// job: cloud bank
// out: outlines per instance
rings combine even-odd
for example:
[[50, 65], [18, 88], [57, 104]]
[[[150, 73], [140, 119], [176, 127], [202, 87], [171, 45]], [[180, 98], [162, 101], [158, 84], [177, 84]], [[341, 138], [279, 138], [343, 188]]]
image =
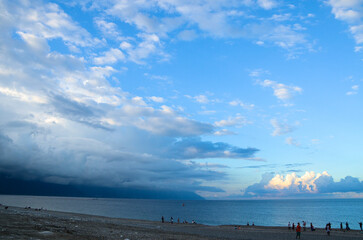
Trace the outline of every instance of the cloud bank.
[[262, 176], [262, 180], [258, 183], [248, 186], [244, 191], [244, 197], [263, 198], [280, 198], [311, 197], [323, 197], [340, 196], [338, 195], [346, 196], [345, 193], [357, 193], [362, 195], [363, 191], [363, 181], [361, 181], [357, 178], [348, 176], [338, 181], [334, 181], [333, 177], [326, 172], [318, 173], [312, 172], [305, 172], [305, 175], [300, 176], [294, 173], [284, 175], [267, 173]]

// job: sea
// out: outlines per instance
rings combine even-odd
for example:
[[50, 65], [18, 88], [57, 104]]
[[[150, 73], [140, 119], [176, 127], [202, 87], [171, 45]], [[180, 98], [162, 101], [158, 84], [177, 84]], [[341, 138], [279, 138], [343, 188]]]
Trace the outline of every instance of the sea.
[[167, 200], [133, 199], [85, 198], [63, 197], [28, 196], [16, 195], [0, 195], [0, 203], [9, 206], [40, 208], [57, 211], [87, 214], [118, 218], [141, 219], [148, 220], [161, 221], [162, 215], [168, 222], [172, 216], [176, 223], [179, 217], [180, 222], [186, 221], [190, 222], [194, 221], [198, 223], [210, 225], [239, 225], [254, 224], [257, 226], [287, 226], [288, 222], [294, 223], [306, 221], [309, 228], [311, 221], [315, 227], [322, 228], [329, 222], [332, 224], [332, 228], [339, 228], [342, 221], [344, 228], [347, 221], [351, 229], [359, 229], [359, 222], [363, 222], [363, 199], [320, 199], [278, 200]]

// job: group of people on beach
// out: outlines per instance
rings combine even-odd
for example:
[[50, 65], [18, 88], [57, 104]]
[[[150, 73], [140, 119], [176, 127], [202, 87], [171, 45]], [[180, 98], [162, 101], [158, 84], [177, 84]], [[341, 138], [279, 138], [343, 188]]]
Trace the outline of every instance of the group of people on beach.
[[[299, 238], [300, 240], [301, 232], [301, 228], [299, 221], [296, 227], [296, 239]], [[343, 231], [349, 231], [350, 229], [349, 224], [347, 221], [345, 225], [346, 225], [345, 230], [343, 228], [343, 224], [341, 221], [340, 226], [340, 230]], [[325, 229], [327, 233], [328, 236], [330, 236], [331, 228], [331, 224], [330, 222], [326, 224]], [[295, 230], [295, 223], [292, 223], [288, 222], [288, 230]], [[306, 231], [306, 222], [304, 221], [302, 221], [303, 229], [303, 231]], [[311, 231], [315, 231], [316, 230], [312, 223], [310, 223], [310, 227]], [[363, 231], [362, 226], [362, 222], [359, 222], [360, 230]]]
[[[164, 223], [165, 223], [165, 219], [163, 215], [161, 218], [161, 222]], [[170, 219], [170, 223], [173, 224], [174, 222], [174, 220], [172, 216]], [[190, 223], [189, 222], [185, 220], [181, 223], [186, 224]], [[180, 223], [180, 219], [178, 217], [177, 221], [178, 225]], [[192, 224], [198, 224], [193, 220], [192, 220]]]
[[[291, 225], [290, 221], [288, 224], [288, 229], [290, 230], [292, 230], [290, 229], [295, 230], [295, 223], [291, 223], [293, 224]], [[306, 231], [306, 222], [304, 221], [302, 221], [303, 229], [303, 231]], [[310, 223], [310, 227], [311, 231], [315, 231], [315, 228], [312, 223]], [[296, 230], [298, 229], [298, 225], [301, 232], [301, 227], [299, 222], [297, 226], [296, 225]]]

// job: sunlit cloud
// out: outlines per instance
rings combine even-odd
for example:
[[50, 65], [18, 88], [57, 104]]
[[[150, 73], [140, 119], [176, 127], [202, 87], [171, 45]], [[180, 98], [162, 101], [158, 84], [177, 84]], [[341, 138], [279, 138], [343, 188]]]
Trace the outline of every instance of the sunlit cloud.
[[265, 174], [260, 182], [247, 187], [244, 191], [244, 197], [251, 197], [273, 198], [280, 197], [296, 197], [300, 196], [306, 197], [310, 196], [311, 197], [327, 196], [334, 197], [338, 196], [342, 194], [354, 192], [358, 194], [363, 192], [363, 182], [356, 178], [348, 176], [338, 181], [334, 181], [332, 177], [325, 171], [321, 173], [317, 173], [310, 171], [300, 176], [294, 173], [284, 175], [276, 174], [277, 175], [269, 174]]

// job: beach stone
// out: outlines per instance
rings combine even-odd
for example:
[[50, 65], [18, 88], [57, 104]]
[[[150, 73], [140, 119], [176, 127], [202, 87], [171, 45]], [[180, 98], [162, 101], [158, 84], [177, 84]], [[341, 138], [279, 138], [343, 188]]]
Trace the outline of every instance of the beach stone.
[[39, 234], [46, 235], [51, 235], [54, 233], [50, 231], [41, 231], [43, 232], [39, 232]]

